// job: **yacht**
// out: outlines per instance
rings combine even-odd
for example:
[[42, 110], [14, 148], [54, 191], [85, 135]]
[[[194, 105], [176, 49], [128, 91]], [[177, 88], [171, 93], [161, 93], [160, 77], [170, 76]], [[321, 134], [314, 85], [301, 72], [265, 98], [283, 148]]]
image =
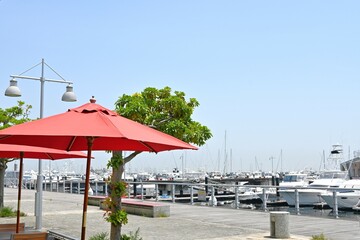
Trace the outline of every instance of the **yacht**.
[[[343, 183], [340, 187], [339, 191], [337, 191], [337, 199], [338, 209], [345, 210], [351, 210], [360, 200], [360, 190], [355, 190], [360, 188], [360, 180], [358, 179], [354, 179], [352, 180], [348, 180]], [[333, 191], [326, 191], [328, 192], [321, 193], [321, 198], [330, 206], [328, 207], [334, 208], [334, 200]]]
[[[303, 186], [299, 186], [298, 192], [299, 202], [299, 206], [309, 206], [320, 203], [325, 203], [321, 195], [326, 193], [328, 188], [340, 187], [347, 180], [348, 172], [340, 170], [340, 162], [342, 159], [342, 145], [338, 144], [333, 145], [326, 167], [329, 169], [321, 171], [319, 177], [312, 182], [307, 185]], [[295, 189], [286, 188], [288, 189], [280, 189], [279, 193], [282, 198], [286, 200], [289, 206], [295, 206], [296, 200]], [[296, 186], [293, 187], [296, 188]]]
[[251, 187], [245, 186], [249, 183], [246, 181], [245, 182], [241, 182], [238, 184], [242, 187], [239, 187], [238, 192], [238, 198], [240, 202], [240, 203], [251, 202], [259, 200], [261, 200], [259, 195], [262, 193], [262, 189], [259, 187]]
[[[298, 189], [299, 201], [299, 206], [308, 206], [324, 202], [320, 194], [327, 192], [326, 188], [330, 188], [339, 187], [343, 184], [348, 173], [343, 171], [337, 170], [327, 170], [329, 171], [324, 171], [320, 174], [319, 178], [314, 180], [313, 182], [309, 184], [304, 188]], [[295, 193], [295, 189], [280, 189], [279, 192], [281, 197], [286, 200], [289, 206], [295, 206], [296, 201], [295, 198], [296, 198]]]
[[310, 176], [306, 173], [298, 172], [291, 172], [286, 174], [285, 174], [282, 181], [279, 184], [280, 187], [303, 187], [307, 186], [312, 182], [314, 181], [314, 178]]

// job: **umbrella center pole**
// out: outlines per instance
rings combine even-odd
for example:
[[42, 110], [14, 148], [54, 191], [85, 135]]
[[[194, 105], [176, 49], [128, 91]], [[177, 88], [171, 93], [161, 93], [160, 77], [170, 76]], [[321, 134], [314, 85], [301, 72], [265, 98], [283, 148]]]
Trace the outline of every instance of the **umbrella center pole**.
[[17, 212], [16, 230], [16, 233], [19, 233], [20, 218], [21, 194], [22, 185], [23, 171], [23, 159], [24, 153], [22, 152], [20, 152], [20, 167], [19, 172], [18, 189], [18, 195]]
[[35, 195], [35, 217], [36, 215], [35, 229], [40, 231], [42, 228], [42, 209], [43, 189], [43, 185], [42, 166], [42, 160], [39, 159], [38, 162], [38, 168], [37, 183]]
[[85, 182], [85, 187], [84, 196], [83, 209], [82, 228], [81, 236], [81, 240], [85, 240], [86, 230], [87, 211], [88, 199], [88, 194], [90, 182], [89, 177], [90, 179], [91, 160], [91, 155], [94, 138], [95, 137], [87, 137], [88, 148], [87, 155], [86, 175]]

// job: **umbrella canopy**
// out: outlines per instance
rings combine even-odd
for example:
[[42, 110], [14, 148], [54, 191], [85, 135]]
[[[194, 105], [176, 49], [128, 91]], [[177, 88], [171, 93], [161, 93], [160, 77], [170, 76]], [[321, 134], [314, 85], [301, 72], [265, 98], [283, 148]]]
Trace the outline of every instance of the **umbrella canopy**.
[[179, 149], [197, 149], [197, 148], [174, 137], [120, 116], [115, 112], [95, 103], [95, 99], [91, 98], [90, 102], [79, 107], [71, 109], [64, 113], [17, 125], [4, 129], [0, 131], [0, 143], [17, 144], [54, 148], [70, 151], [81, 150], [87, 150], [87, 157], [86, 176], [82, 224], [81, 239], [85, 240], [87, 207], [88, 198], [87, 194], [88, 190], [90, 170], [91, 156], [92, 150], [115, 150], [156, 152]]
[[178, 149], [197, 149], [197, 148], [174, 137], [118, 115], [117, 113], [101, 106], [92, 101], [77, 108], [69, 109], [67, 112], [34, 121], [13, 126], [0, 131], [0, 143], [18, 144], [22, 144], [61, 149], [71, 151], [86, 150], [88, 145], [86, 137], [92, 137], [95, 139], [92, 146], [92, 150], [111, 150], [140, 151], [157, 152]]
[[52, 160], [58, 159], [77, 158], [87, 158], [87, 155], [84, 153], [79, 151], [75, 152], [69, 152], [61, 150], [41, 147], [28, 146], [22, 145], [0, 144], [0, 158], [19, 158], [20, 160], [19, 180], [18, 187], [18, 195], [17, 214], [16, 229], [16, 233], [20, 232], [19, 231], [20, 215], [21, 195], [22, 181], [23, 165], [23, 158], [49, 159]]
[[70, 152], [62, 150], [42, 147], [38, 147], [22, 145], [8, 144], [0, 144], [0, 158], [19, 158], [40, 159], [53, 160], [73, 158], [85, 158], [88, 156], [84, 152], [78, 151], [74, 151]]

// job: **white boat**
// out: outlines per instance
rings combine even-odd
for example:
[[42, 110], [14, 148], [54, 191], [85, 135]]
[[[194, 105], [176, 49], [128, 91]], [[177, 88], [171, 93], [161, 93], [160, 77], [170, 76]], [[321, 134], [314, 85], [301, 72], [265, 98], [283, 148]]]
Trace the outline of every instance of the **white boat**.
[[[282, 181], [278, 184], [281, 190], [281, 186], [286, 187], [303, 187], [308, 185], [311, 180], [314, 178], [310, 178], [307, 173], [294, 172], [290, 172], [292, 173], [285, 174]], [[262, 188], [258, 187], [256, 188], [252, 188], [242, 189], [239, 194], [239, 200], [256, 200], [260, 199], [263, 203], [264, 201], [264, 193]], [[265, 201], [268, 202], [275, 202], [281, 200], [281, 195], [279, 196], [276, 190], [276, 188], [266, 188], [265, 191]]]
[[[321, 173], [318, 179], [316, 179], [305, 188], [298, 189], [299, 203], [300, 206], [308, 206], [324, 202], [320, 195], [328, 191], [325, 189], [315, 189], [317, 188], [321, 188], [338, 187], [344, 183], [347, 172], [336, 170], [329, 170]], [[296, 200], [295, 189], [280, 189], [279, 192], [281, 197], [286, 201], [289, 206], [295, 206]]]
[[282, 182], [279, 183], [279, 192], [280, 198], [286, 199], [287, 197], [286, 195], [289, 193], [293, 194], [293, 189], [287, 189], [290, 187], [307, 187], [310, 183], [314, 181], [314, 178], [312, 178], [308, 177], [308, 174], [299, 172], [291, 172], [284, 175]]
[[23, 179], [22, 181], [25, 186], [28, 183], [35, 183], [37, 179], [37, 173], [35, 171], [31, 170], [32, 171], [25, 171], [23, 174]]
[[149, 198], [157, 196], [156, 195], [156, 188], [155, 184], [142, 184], [144, 185], [139, 184], [137, 185], [136, 186], [136, 194], [137, 194], [139, 198], [142, 192], [143, 193], [143, 197]]
[[358, 203], [353, 206], [352, 209], [358, 213], [359, 211], [360, 213], [360, 201], [359, 199]]
[[315, 180], [314, 178], [309, 176], [308, 174], [299, 172], [292, 172], [285, 174], [282, 181], [279, 183], [279, 187], [305, 187], [309, 185], [309, 183], [313, 182]]
[[[354, 190], [354, 188], [360, 188], [360, 181], [359, 179], [355, 179], [353, 180], [348, 180], [344, 182], [345, 183], [340, 186], [340, 188], [344, 188], [344, 189], [337, 191], [337, 199], [338, 209], [345, 210], [351, 210], [360, 200], [360, 191], [358, 190]], [[328, 191], [324, 193], [321, 193], [321, 198], [330, 206], [328, 207], [334, 208], [335, 202], [334, 204], [334, 200], [333, 191]]]
[[[264, 196], [263, 190], [262, 188], [260, 192], [258, 192], [259, 197], [263, 203], [265, 201], [268, 203], [275, 202], [280, 200], [277, 194], [276, 188], [266, 188], [265, 190], [265, 194]], [[265, 196], [265, 199], [264, 198]]]
[[[343, 150], [341, 144], [336, 144], [332, 145], [332, 149], [326, 163], [324, 157], [324, 170], [320, 172], [319, 178], [314, 180], [314, 181], [304, 188], [298, 189], [298, 198], [300, 206], [306, 206], [313, 205], [319, 203], [324, 203], [324, 202], [320, 195], [327, 192], [327, 188], [333, 187], [338, 187], [344, 183], [348, 175], [348, 171], [340, 171], [340, 163], [343, 159]], [[295, 189], [281, 189], [279, 192], [281, 197], [287, 201], [288, 205], [295, 206], [296, 202], [296, 198]]]
[[135, 178], [137, 182], [142, 181], [156, 180], [154, 175], [152, 173], [144, 172], [141, 172], [137, 173], [133, 175], [135, 181]]
[[[238, 190], [238, 198], [240, 203], [245, 203], [247, 202], [254, 203], [263, 201], [263, 189], [264, 188], [260, 187], [247, 186], [248, 182], [239, 182], [240, 185], [242, 185]], [[269, 196], [276, 196], [276, 188], [266, 188], [265, 191], [265, 195], [266, 201], [269, 201], [271, 197]]]
[[213, 171], [208, 173], [208, 177], [211, 179], [223, 179], [223, 176], [220, 171]]
[[247, 202], [247, 201], [251, 202], [255, 200], [260, 200], [259, 194], [260, 194], [262, 190], [261, 189], [260, 187], [247, 187], [245, 184], [249, 183], [247, 182], [243, 182], [239, 185], [244, 185], [241, 187], [239, 187], [238, 192], [238, 198], [240, 202]]
[[186, 172], [182, 175], [184, 176], [183, 178], [189, 181], [198, 182], [204, 182], [207, 175], [206, 176], [206, 172], [202, 171], [188, 171], [190, 172]]

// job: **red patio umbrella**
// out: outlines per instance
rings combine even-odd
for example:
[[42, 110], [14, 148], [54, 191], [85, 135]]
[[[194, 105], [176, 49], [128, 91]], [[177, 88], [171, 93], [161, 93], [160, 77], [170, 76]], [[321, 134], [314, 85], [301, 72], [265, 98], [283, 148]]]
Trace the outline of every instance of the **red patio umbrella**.
[[23, 158], [49, 159], [51, 160], [71, 158], [85, 158], [88, 156], [84, 153], [79, 151], [69, 152], [61, 150], [48, 148], [20, 145], [4, 144], [0, 144], [0, 158], [19, 158], [20, 160], [19, 178], [18, 187], [18, 197], [17, 210], [16, 233], [20, 232], [19, 231], [20, 216], [21, 194], [22, 185], [23, 163]]
[[[95, 99], [91, 98], [90, 102], [79, 107], [71, 109], [64, 113], [17, 125], [4, 129], [0, 131], [0, 143], [29, 145], [54, 148], [70, 151], [81, 150], [87, 150], [87, 159], [86, 176], [85, 193], [87, 193], [90, 173], [90, 162], [92, 150], [115, 150], [156, 152], [179, 149], [197, 149], [197, 148], [176, 138], [136, 122], [120, 116], [115, 112], [95, 103]], [[81, 239], [85, 240], [87, 207], [88, 196], [84, 193], [84, 198]]]

